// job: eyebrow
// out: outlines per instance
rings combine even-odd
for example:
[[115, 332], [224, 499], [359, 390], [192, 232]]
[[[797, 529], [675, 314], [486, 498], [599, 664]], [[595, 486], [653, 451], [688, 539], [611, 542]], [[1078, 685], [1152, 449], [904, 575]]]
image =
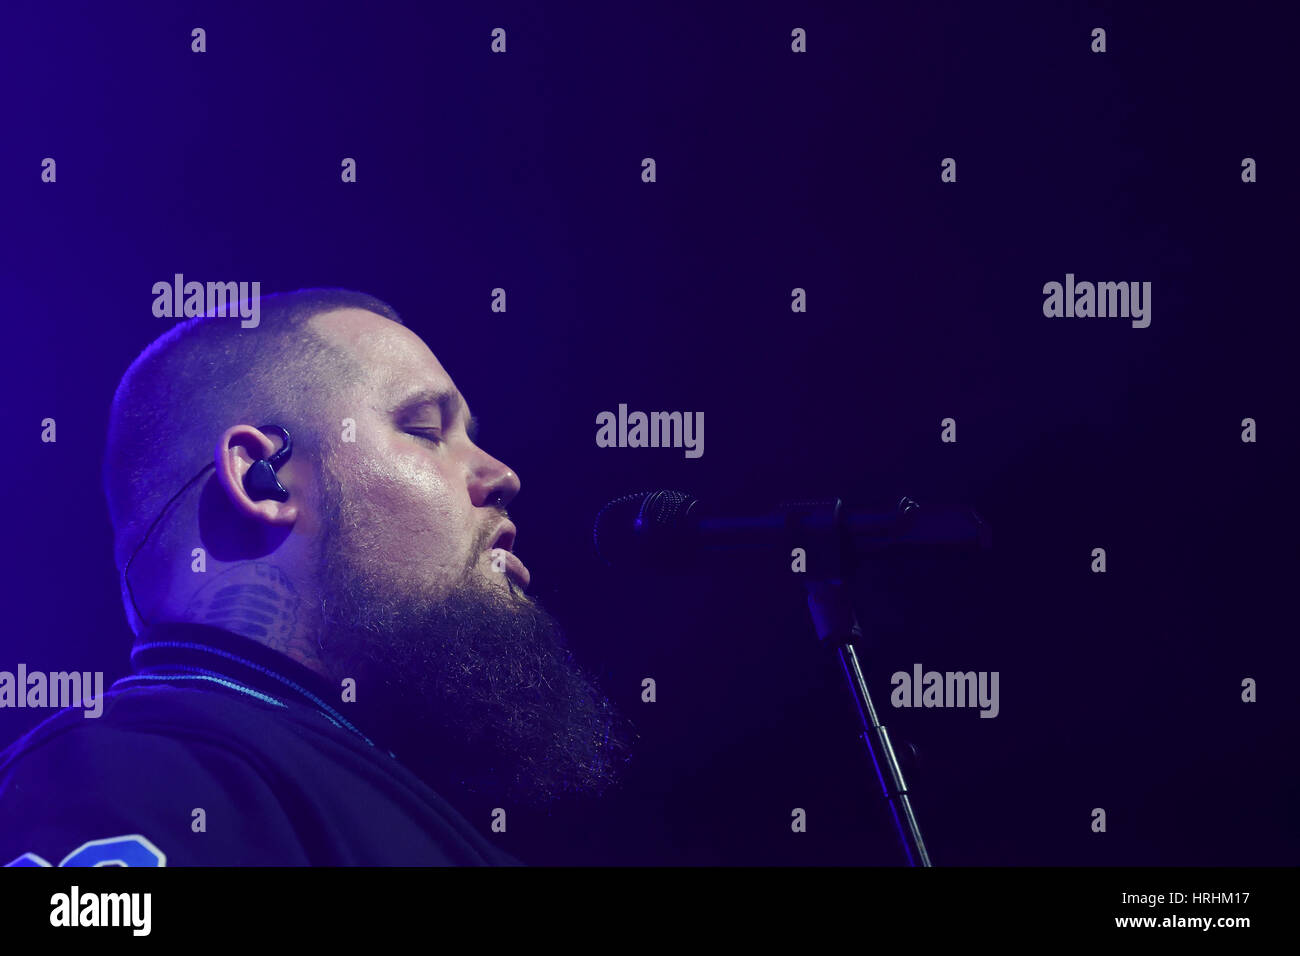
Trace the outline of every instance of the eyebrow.
[[[432, 406], [438, 409], [443, 420], [455, 419], [463, 409], [467, 411], [465, 402], [460, 392], [454, 388], [446, 389], [436, 389], [424, 388], [410, 395], [391, 410], [390, 415], [396, 420], [422, 408]], [[475, 416], [469, 414], [466, 429], [467, 434], [471, 441], [476, 441], [481, 421]]]

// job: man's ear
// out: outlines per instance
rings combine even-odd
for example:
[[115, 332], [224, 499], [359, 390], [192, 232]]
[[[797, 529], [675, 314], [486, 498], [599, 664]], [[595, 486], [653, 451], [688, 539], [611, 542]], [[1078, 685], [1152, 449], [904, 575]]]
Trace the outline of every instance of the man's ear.
[[[215, 448], [215, 475], [226, 498], [239, 513], [253, 520], [275, 525], [290, 526], [298, 518], [298, 506], [293, 499], [283, 502], [273, 499], [253, 500], [244, 486], [244, 478], [256, 460], [268, 458], [278, 450], [279, 440], [250, 425], [243, 424], [230, 427], [220, 437]], [[290, 463], [286, 463], [277, 476], [292, 495], [293, 489], [287, 474]]]

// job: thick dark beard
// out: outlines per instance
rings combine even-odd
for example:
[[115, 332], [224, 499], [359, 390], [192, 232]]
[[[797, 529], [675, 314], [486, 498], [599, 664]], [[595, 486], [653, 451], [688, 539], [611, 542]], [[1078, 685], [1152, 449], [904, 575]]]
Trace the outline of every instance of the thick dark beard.
[[348, 533], [360, 525], [339, 506], [348, 499], [331, 474], [326, 480], [325, 527], [319, 566], [324, 662], [336, 679], [355, 678], [357, 701], [346, 706], [361, 728], [435, 789], [458, 786], [483, 795], [545, 808], [565, 794], [599, 796], [618, 783], [636, 733], [595, 682], [574, 660], [557, 621], [530, 598], [488, 583], [475, 563], [488, 543], [477, 541], [461, 579], [443, 599], [403, 592], [399, 581], [375, 582], [373, 573], [358, 565]]

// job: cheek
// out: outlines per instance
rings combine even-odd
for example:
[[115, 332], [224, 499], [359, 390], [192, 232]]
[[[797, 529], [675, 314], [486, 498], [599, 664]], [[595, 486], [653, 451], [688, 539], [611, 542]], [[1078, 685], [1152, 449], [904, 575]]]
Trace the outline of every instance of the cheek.
[[458, 495], [456, 485], [423, 456], [407, 454], [373, 462], [355, 472], [353, 486], [362, 490], [364, 515], [359, 515], [358, 529], [379, 544], [390, 558], [428, 573], [439, 568], [460, 568], [467, 558], [471, 525], [466, 510], [468, 494], [462, 484]]

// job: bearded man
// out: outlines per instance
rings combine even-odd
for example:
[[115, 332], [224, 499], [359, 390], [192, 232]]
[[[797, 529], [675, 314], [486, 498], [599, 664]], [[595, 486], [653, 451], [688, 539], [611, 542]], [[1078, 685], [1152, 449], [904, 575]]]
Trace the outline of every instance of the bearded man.
[[526, 594], [530, 574], [513, 552], [517, 530], [506, 511], [522, 487], [514, 471], [479, 447], [469, 404], [432, 352], [385, 302], [345, 289], [313, 289], [262, 298], [256, 328], [214, 315], [182, 321], [146, 348], [125, 373], [111, 406], [103, 471], [123, 600], [133, 633], [132, 673], [111, 686], [97, 720], [71, 709], [53, 716], [0, 755], [0, 858], [21, 865], [398, 865], [519, 864], [500, 847], [491, 818], [468, 819], [449, 802], [467, 791], [507, 805], [547, 806], [569, 794], [600, 795], [616, 782], [635, 734], [591, 676], [573, 661], [557, 622]]

